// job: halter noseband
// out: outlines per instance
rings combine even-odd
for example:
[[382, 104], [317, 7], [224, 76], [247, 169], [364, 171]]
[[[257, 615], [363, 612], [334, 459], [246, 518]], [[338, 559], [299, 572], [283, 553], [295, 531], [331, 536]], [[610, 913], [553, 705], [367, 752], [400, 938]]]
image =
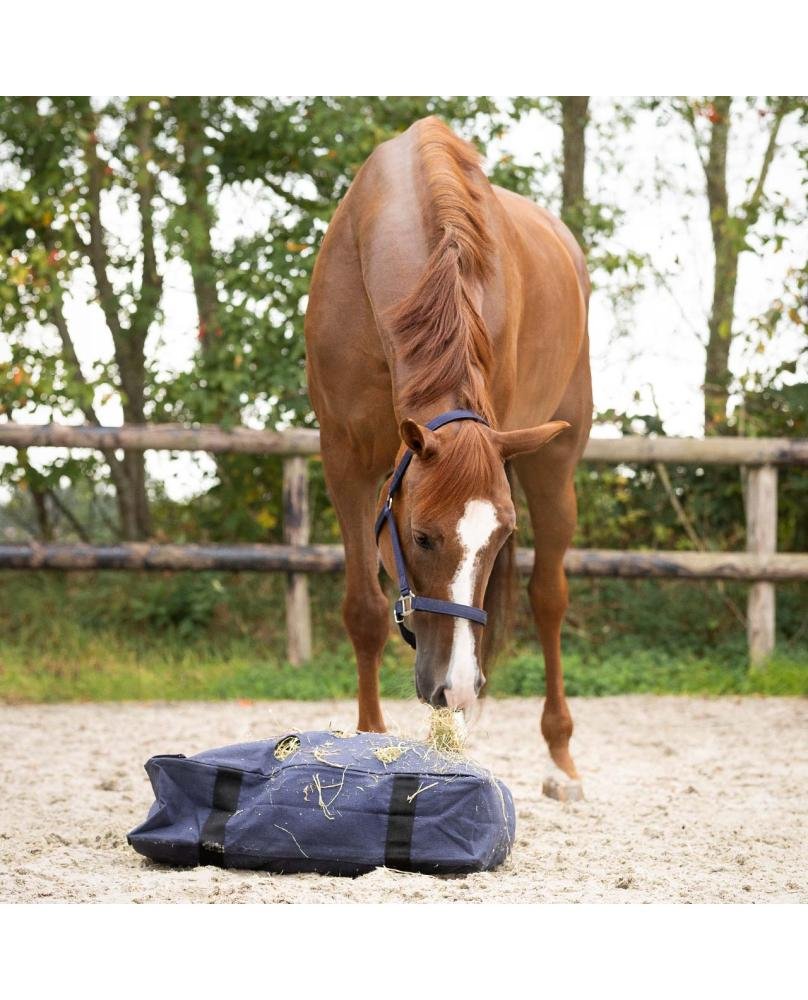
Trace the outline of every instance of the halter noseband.
[[[420, 611], [447, 615], [472, 621], [485, 626], [488, 613], [477, 607], [415, 595], [410, 586], [392, 507], [394, 497], [414, 455], [411, 449], [407, 449], [392, 476], [385, 504], [376, 521], [375, 532], [377, 542], [384, 524], [388, 524], [400, 591], [400, 597], [394, 606], [394, 618], [404, 639], [412, 648], [416, 648], [415, 634], [405, 625], [405, 619], [415, 611]], [[451, 422], [466, 420], [472, 420], [488, 426], [487, 420], [470, 410], [453, 410], [435, 417], [426, 424], [427, 429], [435, 430]]]

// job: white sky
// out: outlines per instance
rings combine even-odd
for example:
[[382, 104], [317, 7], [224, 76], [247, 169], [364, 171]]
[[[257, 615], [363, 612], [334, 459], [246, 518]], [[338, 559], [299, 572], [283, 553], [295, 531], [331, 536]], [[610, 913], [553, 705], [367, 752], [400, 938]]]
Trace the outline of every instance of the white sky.
[[[594, 291], [590, 321], [595, 408], [651, 409], [654, 395], [669, 434], [699, 435], [701, 428], [704, 343], [712, 284], [712, 254], [702, 171], [685, 125], [673, 121], [660, 128], [647, 112], [629, 133], [619, 128], [609, 152], [626, 167], [620, 172], [602, 170], [598, 163], [607, 155], [597, 129], [588, 132], [587, 194], [592, 198], [620, 206], [625, 214], [612, 245], [650, 255], [656, 269], [668, 275], [665, 289], [650, 278], [633, 305], [627, 335], [618, 339], [614, 313], [604, 290]], [[197, 320], [188, 267], [174, 260], [165, 270], [164, 325], [149, 336], [147, 352], [166, 373], [188, 368], [197, 346]], [[782, 288], [782, 280], [788, 268], [802, 266], [808, 256], [806, 227], [792, 231], [781, 253], [742, 254], [736, 309], [736, 329], [743, 329], [751, 318], [763, 312]], [[111, 357], [112, 345], [99, 308], [87, 302], [93, 292], [89, 275], [80, 275], [65, 310], [81, 362], [89, 370], [93, 363]], [[733, 126], [730, 171], [731, 204], [737, 206], [762, 158], [764, 135], [754, 112], [746, 112]], [[518, 161], [553, 157], [560, 148], [560, 129], [535, 113], [510, 131], [492, 153], [512, 152]], [[149, 472], [165, 481], [169, 495], [181, 499], [206, 488], [202, 469], [213, 469], [207, 456], [148, 454]], [[215, 235], [216, 244], [226, 245], [246, 229], [257, 230], [263, 226], [267, 207], [243, 189], [226, 194], [219, 207], [220, 219]], [[802, 197], [800, 166], [794, 147], [797, 124], [788, 120], [781, 131], [781, 150], [772, 167], [766, 190], [781, 192], [797, 204]], [[773, 368], [779, 361], [797, 356], [800, 333], [795, 329], [767, 344], [763, 353], [744, 355], [742, 343], [733, 348], [732, 369]], [[104, 224], [126, 241], [137, 240], [136, 222], [121, 215], [111, 198], [104, 206]], [[122, 421], [119, 403], [113, 395], [99, 406], [101, 420], [114, 425]], [[605, 123], [613, 112], [610, 100], [595, 98], [591, 106], [595, 122]], [[555, 176], [549, 183], [545, 200], [553, 208], [559, 185]], [[659, 191], [653, 185], [661, 166], [667, 176]], [[0, 460], [14, 460], [11, 449], [0, 449]], [[31, 330], [32, 338], [53, 337], [46, 330]], [[42, 421], [50, 414], [25, 415], [25, 420]], [[51, 453], [41, 449], [36, 458], [45, 463]]]

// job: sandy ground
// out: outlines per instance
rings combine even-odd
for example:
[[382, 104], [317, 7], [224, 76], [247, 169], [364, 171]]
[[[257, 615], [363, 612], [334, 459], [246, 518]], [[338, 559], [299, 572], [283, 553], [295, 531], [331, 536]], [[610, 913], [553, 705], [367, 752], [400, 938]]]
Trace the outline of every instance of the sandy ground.
[[[538, 738], [538, 700], [490, 701], [473, 727], [470, 751], [510, 785], [517, 807], [517, 839], [511, 859], [497, 872], [445, 879], [381, 869], [357, 879], [226, 871], [214, 868], [169, 869], [147, 862], [126, 845], [125, 833], [143, 819], [152, 799], [142, 764], [152, 753], [197, 751], [226, 743], [265, 738], [291, 728], [351, 727], [355, 708], [348, 702], [292, 703], [192, 703], [0, 707], [0, 768], [3, 772], [0, 817], [0, 901], [173, 902], [576, 902], [808, 902], [808, 703], [789, 699], [706, 699], [636, 697], [573, 700], [571, 704], [577, 726], [574, 750], [584, 777], [586, 801], [565, 806], [540, 795], [545, 755]], [[425, 710], [416, 703], [394, 702], [385, 706], [389, 724], [411, 733], [425, 733]]]

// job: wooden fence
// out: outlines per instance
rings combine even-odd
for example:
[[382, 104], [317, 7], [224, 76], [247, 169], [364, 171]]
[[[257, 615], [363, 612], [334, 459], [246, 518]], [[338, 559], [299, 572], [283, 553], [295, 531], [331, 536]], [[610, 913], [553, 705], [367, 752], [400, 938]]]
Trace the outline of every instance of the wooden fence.
[[[78, 570], [98, 569], [258, 571], [287, 573], [287, 654], [291, 663], [304, 663], [311, 654], [311, 625], [307, 573], [342, 571], [345, 562], [341, 545], [310, 545], [307, 456], [319, 454], [319, 434], [315, 430], [299, 428], [278, 432], [238, 428], [227, 430], [216, 427], [189, 428], [172, 425], [109, 427], [49, 425], [40, 426], [0, 423], [0, 446], [192, 451], [274, 454], [284, 458], [283, 493], [284, 545], [184, 545], [133, 543], [99, 546], [76, 544], [0, 545], [0, 568]], [[627, 437], [590, 440], [583, 460], [602, 463], [727, 464], [746, 466], [746, 552], [569, 550], [564, 565], [570, 575], [634, 578], [725, 579], [749, 581], [747, 627], [750, 662], [759, 666], [773, 652], [775, 637], [775, 581], [808, 580], [808, 554], [777, 553], [777, 468], [781, 465], [808, 466], [808, 439], [718, 438], [702, 439]], [[531, 572], [532, 550], [520, 549], [516, 562], [521, 573]]]

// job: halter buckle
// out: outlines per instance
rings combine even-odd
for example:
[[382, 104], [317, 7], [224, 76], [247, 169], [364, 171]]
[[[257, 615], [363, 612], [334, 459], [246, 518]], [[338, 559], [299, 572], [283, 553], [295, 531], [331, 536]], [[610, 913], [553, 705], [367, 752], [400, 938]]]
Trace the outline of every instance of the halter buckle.
[[413, 613], [412, 601], [414, 596], [411, 592], [401, 596], [400, 601], [394, 607], [394, 619], [397, 624], [403, 623], [404, 619]]

